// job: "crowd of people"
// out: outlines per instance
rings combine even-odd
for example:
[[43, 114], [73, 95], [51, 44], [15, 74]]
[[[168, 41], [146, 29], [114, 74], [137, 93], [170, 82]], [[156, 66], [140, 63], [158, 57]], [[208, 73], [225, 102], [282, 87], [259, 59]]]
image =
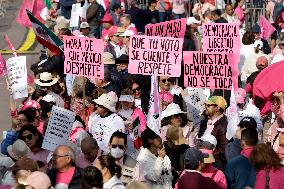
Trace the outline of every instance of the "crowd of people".
[[[148, 0], [146, 9], [141, 9], [137, 0], [52, 0], [52, 6], [44, 10], [41, 15], [43, 21], [62, 41], [64, 36], [95, 37], [104, 41], [104, 51], [102, 61], [104, 65], [104, 79], [88, 78], [64, 74], [64, 53], [57, 54], [44, 47], [41, 49], [39, 61], [33, 64], [30, 68], [36, 78], [28, 77], [28, 96], [18, 107], [11, 94], [10, 99], [10, 109], [12, 120], [10, 128], [4, 132], [1, 144], [0, 169], [0, 188], [31, 189], [90, 189], [94, 188], [113, 189], [133, 188], [138, 189], [211, 189], [225, 188], [246, 189], [280, 189], [284, 184], [284, 94], [282, 81], [275, 80], [279, 85], [279, 90], [271, 91], [271, 97], [267, 107], [259, 109], [256, 105], [253, 93], [254, 82], [258, 75], [273, 64], [283, 64], [284, 56], [284, 2], [279, 0], [269, 0], [266, 9], [266, 18], [276, 30], [266, 39], [262, 36], [263, 29], [256, 22], [251, 29], [246, 28], [246, 16], [251, 12], [244, 8], [246, 0], [200, 0], [195, 2], [183, 0]], [[227, 138], [230, 119], [227, 109], [230, 105], [231, 91], [202, 89], [206, 99], [198, 118], [192, 116], [187, 101], [190, 96], [189, 89], [183, 86], [183, 76], [176, 78], [165, 76], [158, 76], [161, 128], [159, 134], [147, 126], [147, 122], [151, 85], [151, 76], [130, 74], [128, 70], [130, 37], [134, 35], [144, 35], [146, 24], [152, 24], [182, 18], [187, 19], [184, 40], [183, 51], [202, 51], [202, 23], [239, 23], [241, 40], [239, 71], [239, 85], [234, 91], [240, 120], [233, 138]], [[72, 111], [76, 114], [67, 144], [58, 146], [53, 152], [41, 148], [54, 105]], [[81, 17], [78, 27], [70, 27], [70, 22], [72, 7], [74, 3], [81, 3], [86, 15]], [[132, 128], [138, 119], [139, 136], [134, 138]], [[254, 2], [257, 7], [262, 6], [259, 0]], [[7, 88], [11, 93], [11, 88], [7, 84]], [[199, 123], [192, 119], [202, 120]]]

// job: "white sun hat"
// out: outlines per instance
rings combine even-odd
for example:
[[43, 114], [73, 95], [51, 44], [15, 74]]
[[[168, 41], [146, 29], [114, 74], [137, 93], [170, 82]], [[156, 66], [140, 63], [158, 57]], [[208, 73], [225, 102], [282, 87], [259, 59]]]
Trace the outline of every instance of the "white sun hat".
[[161, 117], [162, 119], [168, 117], [172, 116], [173, 115], [181, 114], [185, 114], [188, 112], [184, 112], [181, 110], [179, 105], [174, 103], [171, 103], [171, 104], [167, 106], [167, 107], [163, 112], [162, 110]]
[[52, 74], [48, 72], [44, 72], [40, 74], [39, 79], [35, 79], [35, 83], [40, 86], [51, 86], [57, 83], [58, 82], [58, 78], [52, 77]]
[[116, 112], [116, 104], [117, 102], [116, 98], [112, 95], [108, 93], [109, 94], [103, 94], [97, 99], [92, 100], [97, 104], [104, 107], [112, 112]]

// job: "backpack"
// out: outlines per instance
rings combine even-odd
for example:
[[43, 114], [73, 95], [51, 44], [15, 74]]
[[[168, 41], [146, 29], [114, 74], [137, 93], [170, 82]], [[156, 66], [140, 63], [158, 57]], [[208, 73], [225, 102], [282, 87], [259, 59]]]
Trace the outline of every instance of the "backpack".
[[283, 11], [283, 7], [284, 9], [283, 4], [283, 0], [279, 1], [281, 2], [277, 2], [274, 0], [271, 1], [276, 5], [274, 5], [273, 16], [272, 14], [273, 21], [277, 21], [276, 20], [279, 14], [280, 15]]
[[102, 20], [105, 14], [105, 10], [103, 6], [100, 4], [97, 5], [99, 6], [98, 9], [96, 17], [98, 21], [99, 19], [99, 21]]

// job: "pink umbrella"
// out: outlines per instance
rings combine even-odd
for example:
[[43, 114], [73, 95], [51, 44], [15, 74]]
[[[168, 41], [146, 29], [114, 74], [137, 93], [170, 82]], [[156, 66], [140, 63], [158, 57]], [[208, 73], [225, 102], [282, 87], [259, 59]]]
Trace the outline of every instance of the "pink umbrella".
[[[259, 74], [256, 78], [253, 84], [253, 94], [255, 103], [260, 109], [261, 110], [265, 107], [267, 107], [267, 105], [270, 101], [273, 93], [277, 91], [283, 91], [284, 93], [284, 61], [280, 61], [282, 62], [275, 63], [269, 66], [259, 73]], [[256, 99], [261, 99], [264, 101], [260, 104], [256, 102]]]

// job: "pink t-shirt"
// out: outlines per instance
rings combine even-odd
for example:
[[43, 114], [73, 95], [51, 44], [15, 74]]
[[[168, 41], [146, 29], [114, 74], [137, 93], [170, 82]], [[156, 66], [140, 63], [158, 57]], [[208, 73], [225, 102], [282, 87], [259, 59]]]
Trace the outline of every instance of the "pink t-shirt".
[[240, 24], [243, 24], [245, 20], [245, 15], [243, 9], [239, 7], [237, 7], [234, 12], [237, 16], [240, 22]]
[[[283, 188], [284, 184], [284, 178], [283, 180], [284, 174], [284, 169], [283, 167], [277, 170], [270, 170], [269, 173], [269, 188], [272, 189], [278, 189]], [[256, 180], [254, 189], [265, 189], [266, 179], [265, 172], [264, 170], [260, 170], [257, 174], [256, 176]]]
[[185, 4], [189, 1], [187, 0], [170, 0], [170, 3], [174, 4], [172, 5], [173, 7], [172, 11], [176, 14], [184, 14], [185, 12]]
[[[206, 164], [205, 168], [202, 170], [202, 174], [205, 178], [206, 177], [213, 179], [218, 185], [224, 189], [227, 189], [227, 185], [226, 178], [223, 172], [219, 170], [212, 166], [212, 164]], [[214, 173], [215, 175], [213, 178]]]
[[71, 181], [75, 171], [75, 167], [71, 167], [67, 172], [60, 172], [58, 171], [56, 175], [56, 185], [60, 184], [64, 184], [68, 186]]

